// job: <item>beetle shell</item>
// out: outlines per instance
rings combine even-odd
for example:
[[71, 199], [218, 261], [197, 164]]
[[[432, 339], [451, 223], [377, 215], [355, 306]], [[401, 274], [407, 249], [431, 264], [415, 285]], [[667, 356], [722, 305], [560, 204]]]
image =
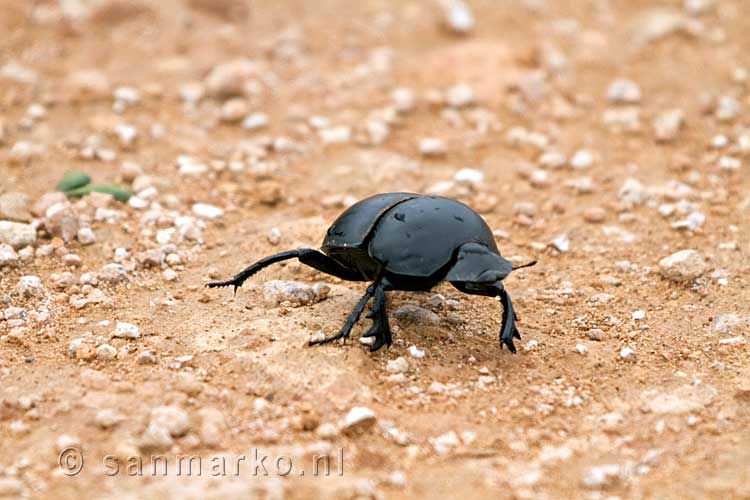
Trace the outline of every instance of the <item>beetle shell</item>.
[[329, 249], [343, 247], [362, 247], [367, 238], [382, 215], [395, 205], [403, 201], [420, 196], [412, 193], [388, 193], [371, 196], [356, 203], [344, 211], [332, 224], [329, 228], [321, 246], [322, 250], [327, 253]]
[[369, 254], [382, 264], [389, 273], [405, 276], [422, 277], [426, 278], [433, 276], [453, 260], [457, 249], [465, 243], [475, 242], [486, 246], [490, 254], [500, 255], [491, 230], [483, 219], [470, 207], [449, 198], [423, 196], [404, 201], [393, 207], [385, 213], [375, 227], [369, 246]]

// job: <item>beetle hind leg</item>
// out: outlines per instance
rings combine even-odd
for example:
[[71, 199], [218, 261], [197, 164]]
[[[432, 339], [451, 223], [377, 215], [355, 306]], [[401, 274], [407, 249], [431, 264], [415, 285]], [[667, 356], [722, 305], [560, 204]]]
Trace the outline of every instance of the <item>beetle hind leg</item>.
[[326, 255], [314, 249], [298, 249], [281, 252], [264, 258], [254, 263], [230, 279], [225, 281], [211, 282], [205, 285], [210, 288], [230, 286], [234, 286], [234, 293], [250, 277], [266, 267], [278, 262], [295, 258], [304, 264], [317, 270], [341, 279], [355, 281], [361, 280], [362, 278], [359, 272], [348, 269]]
[[391, 346], [392, 342], [392, 337], [386, 310], [386, 299], [385, 292], [387, 288], [387, 284], [384, 280], [379, 283], [374, 292], [374, 298], [372, 310], [368, 313], [367, 318], [371, 318], [373, 322], [369, 329], [361, 337], [375, 337], [375, 342], [370, 346], [369, 351], [372, 352], [379, 350], [383, 345]]

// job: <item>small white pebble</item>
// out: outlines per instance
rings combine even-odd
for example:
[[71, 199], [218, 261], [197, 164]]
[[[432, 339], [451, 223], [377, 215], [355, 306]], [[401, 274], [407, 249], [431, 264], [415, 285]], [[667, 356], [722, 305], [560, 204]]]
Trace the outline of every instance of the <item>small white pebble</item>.
[[220, 208], [210, 204], [201, 203], [197, 203], [192, 206], [193, 213], [199, 217], [209, 219], [214, 219], [222, 217], [225, 212]]
[[637, 360], [636, 354], [634, 350], [628, 347], [624, 347], [620, 352], [620, 358], [627, 361], [633, 362]]
[[573, 156], [570, 161], [570, 165], [576, 169], [586, 169], [590, 167], [593, 163], [594, 159], [593, 155], [590, 151], [586, 150], [578, 150]]
[[419, 150], [422, 155], [427, 157], [444, 155], [447, 151], [447, 147], [442, 139], [432, 137], [430, 138], [424, 138], [419, 141]]
[[637, 310], [633, 312], [631, 316], [633, 320], [640, 320], [644, 319], [646, 315], [644, 310]]
[[468, 185], [472, 187], [475, 187], [481, 184], [484, 180], [484, 174], [481, 170], [470, 168], [463, 168], [455, 173], [453, 178], [456, 183], [461, 184]]
[[746, 342], [745, 338], [743, 337], [732, 337], [730, 338], [720, 339], [718, 344], [725, 345], [736, 345], [745, 344]]
[[411, 345], [408, 349], [410, 355], [415, 358], [420, 359], [425, 357], [425, 351], [423, 350], [418, 349], [415, 345]]
[[98, 346], [96, 350], [96, 357], [97, 359], [106, 361], [114, 359], [117, 354], [116, 349], [112, 346], [108, 344], [103, 344]]
[[409, 368], [409, 364], [405, 357], [399, 357], [394, 360], [389, 360], [386, 365], [386, 370], [391, 373], [401, 373], [406, 372]]
[[140, 337], [140, 333], [139, 328], [135, 325], [130, 323], [118, 321], [114, 333], [115, 337], [135, 339]]

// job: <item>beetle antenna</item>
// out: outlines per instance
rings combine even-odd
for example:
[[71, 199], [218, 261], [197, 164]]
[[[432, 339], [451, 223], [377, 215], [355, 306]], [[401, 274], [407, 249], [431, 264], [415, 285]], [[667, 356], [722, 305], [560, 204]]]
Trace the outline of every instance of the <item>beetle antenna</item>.
[[513, 271], [523, 268], [534, 266], [537, 262], [536, 260], [535, 260], [528, 263], [522, 265], [516, 266], [513, 267], [512, 270]]

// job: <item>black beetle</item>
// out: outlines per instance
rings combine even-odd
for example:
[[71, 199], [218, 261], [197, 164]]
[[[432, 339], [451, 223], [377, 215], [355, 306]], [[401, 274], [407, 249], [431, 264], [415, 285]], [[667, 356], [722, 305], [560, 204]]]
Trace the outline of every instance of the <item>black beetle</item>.
[[442, 281], [448, 281], [463, 293], [500, 297], [503, 307], [500, 342], [516, 353], [513, 338], [520, 338], [515, 322], [517, 317], [502, 281], [512, 270], [533, 265], [535, 261], [515, 268], [501, 256], [489, 227], [479, 214], [464, 204], [448, 198], [407, 193], [383, 193], [366, 198], [345, 210], [329, 228], [320, 251], [313, 249], [301, 249], [282, 252], [259, 260], [229, 280], [207, 283], [208, 287], [234, 286], [235, 293], [247, 278], [273, 263], [294, 258], [311, 267], [344, 280], [373, 282], [356, 305], [337, 334], [309, 344], [321, 344], [348, 337], [370, 298], [374, 296], [373, 308], [367, 316], [374, 322], [363, 337], [376, 337], [370, 352], [392, 342], [386, 310], [385, 292], [389, 290], [428, 291]]

